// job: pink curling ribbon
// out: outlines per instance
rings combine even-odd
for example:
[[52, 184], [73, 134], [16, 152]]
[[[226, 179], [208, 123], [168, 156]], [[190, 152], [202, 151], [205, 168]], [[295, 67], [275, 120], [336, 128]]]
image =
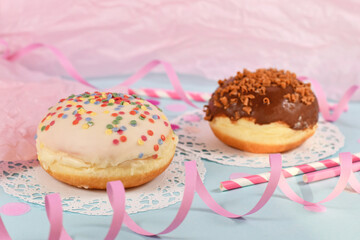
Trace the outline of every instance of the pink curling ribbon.
[[[129, 94], [134, 94], [135, 91], [127, 88], [142, 78], [158, 65], [162, 64], [164, 67], [167, 75], [174, 88], [175, 92], [168, 91], [164, 90], [165, 93], [174, 99], [180, 99], [193, 107], [198, 108], [191, 101], [184, 90], [175, 72], [170, 63], [158, 60], [153, 60], [143, 67], [137, 72], [122, 83], [112, 88], [113, 91], [128, 91]], [[320, 85], [316, 80], [308, 78], [304, 76], [299, 76], [298, 79], [302, 81], [307, 81], [311, 82], [316, 93], [316, 95], [319, 101], [320, 111], [325, 120], [333, 122], [339, 118], [343, 111], [347, 110], [349, 100], [359, 87], [358, 85], [354, 85], [349, 88], [343, 96], [338, 104], [331, 105], [327, 102], [326, 95]], [[11, 54], [7, 42], [0, 39], [0, 44], [4, 46], [3, 57], [9, 61], [14, 61], [24, 55], [36, 49], [44, 47], [49, 49], [55, 56], [66, 71], [77, 81], [95, 89], [97, 89], [83, 78], [81, 76], [76, 70], [68, 59], [56, 48], [52, 46], [40, 43], [35, 43], [27, 46]], [[198, 101], [204, 101], [205, 99], [198, 93], [188, 93], [191, 99]], [[144, 91], [150, 96], [160, 97], [151, 89], [145, 89]], [[334, 111], [331, 115], [330, 111]]]
[[61, 51], [56, 48], [52, 46], [40, 43], [37, 43], [31, 44], [11, 54], [6, 43], [7, 42], [2, 41], [3, 45], [7, 46], [6, 50], [6, 54], [4, 56], [5, 59], [9, 61], [16, 61], [16, 60], [32, 51], [41, 48], [46, 48], [50, 50], [56, 57], [57, 59], [63, 67], [68, 73], [71, 76], [76, 80], [81, 83], [85, 85], [93, 88], [96, 89], [96, 88], [83, 78], [81, 76], [73, 66], [69, 60], [63, 55]]
[[[113, 219], [110, 228], [106, 237], [107, 240], [115, 239], [123, 223], [134, 232], [146, 236], [152, 236], [169, 233], [177, 228], [183, 222], [189, 211], [196, 191], [200, 197], [211, 210], [220, 215], [230, 218], [238, 218], [255, 213], [259, 210], [266, 204], [273, 194], [280, 178], [282, 164], [280, 154], [270, 155], [271, 173], [270, 179], [263, 195], [255, 207], [248, 212], [242, 215], [233, 214], [220, 206], [211, 196], [203, 184], [199, 175], [196, 169], [196, 162], [192, 161], [185, 163], [185, 170], [186, 174], [185, 179], [185, 187], [182, 202], [177, 214], [169, 226], [159, 233], [152, 233], [142, 228], [135, 223], [126, 212], [125, 207], [125, 191], [121, 181], [109, 182], [107, 191], [111, 205], [113, 208]], [[51, 233], [53, 234], [49, 239], [57, 239], [63, 228], [62, 223], [62, 214], [61, 210], [60, 197], [55, 198], [51, 197], [46, 202], [47, 207], [46, 210], [50, 212], [50, 206], [52, 206], [52, 218], [48, 217], [51, 222]], [[66, 234], [65, 230], [62, 231]]]
[[[174, 88], [175, 92], [181, 99], [192, 107], [197, 108], [186, 95], [185, 91], [184, 91], [176, 73], [170, 63], [163, 61], [157, 60], [153, 60], [147, 64], [143, 67], [137, 72], [122, 83], [110, 89], [118, 91], [127, 91], [130, 95], [133, 91], [127, 88], [139, 80], [150, 72], [154, 68], [160, 64], [164, 66], [167, 75]], [[71, 76], [77, 81], [83, 84], [92, 88], [97, 89], [96, 87], [91, 84], [80, 75], [71, 63], [60, 50], [50, 45], [38, 43], [31, 44], [11, 54], [7, 42], [0, 39], [0, 43], [5, 47], [3, 58], [9, 61], [14, 61], [25, 55], [30, 52], [36, 49], [42, 48], [46, 48], [50, 50], [54, 55], [63, 67], [68, 73]]]
[[[186, 163], [186, 175], [184, 195], [179, 211], [172, 223], [163, 231], [158, 234], [163, 234], [171, 232], [179, 226], [185, 218], [190, 208], [195, 192], [196, 191], [209, 208], [220, 215], [231, 218], [237, 218], [255, 213], [261, 209], [271, 197], [277, 186], [277, 184], [287, 197], [292, 200], [305, 206], [305, 208], [311, 211], [323, 211], [325, 208], [320, 204], [331, 200], [338, 196], [343, 190], [348, 182], [353, 187], [356, 192], [360, 192], [360, 184], [351, 171], [351, 156], [348, 152], [340, 155], [342, 165], [339, 181], [332, 193], [322, 201], [316, 203], [312, 203], [302, 199], [290, 188], [281, 172], [281, 155], [270, 155], [271, 169], [271, 175], [270, 180], [263, 195], [254, 208], [244, 215], [240, 215], [234, 214], [224, 209], [214, 200], [206, 189], [196, 171], [196, 167], [194, 162], [190, 162]], [[151, 233], [143, 229], [134, 222], [125, 211], [125, 196], [123, 187], [119, 184], [111, 184], [110, 191], [108, 191], [110, 201], [114, 210], [114, 215], [112, 223], [106, 238], [109, 239], [114, 239], [120, 230], [123, 222], [133, 231], [139, 234], [150, 236], [158, 235]], [[298, 79], [310, 81], [313, 85], [319, 101], [320, 109], [321, 113], [327, 121], [336, 121], [344, 110], [351, 97], [359, 86], [355, 85], [349, 88], [334, 109], [333, 113], [330, 115], [330, 107], [326, 99], [326, 95], [317, 81], [302, 76]], [[51, 194], [46, 196], [45, 201], [48, 218], [51, 226], [49, 235], [49, 239], [71, 239], [63, 227], [62, 220], [62, 210], [60, 197], [56, 194]], [[58, 59], [60, 63], [64, 68], [73, 78], [81, 83], [94, 88], [93, 86], [80, 76], [70, 62], [59, 50], [51, 46], [38, 43], [30, 45], [10, 55], [7, 43], [0, 40], [1, 45], [5, 45], [4, 58], [10, 61], [14, 61], [32, 50], [42, 47], [50, 49]], [[157, 65], [162, 64], [177, 94], [187, 103], [192, 106], [195, 106], [187, 97], [174, 70], [169, 63], [157, 60], [154, 60], [146, 65], [135, 74], [123, 83], [114, 88], [125, 88], [137, 81], [153, 69]], [[11, 239], [0, 217], [0, 235], [1, 239]]]
[[287, 183], [283, 174], [281, 174], [280, 180], [278, 185], [282, 192], [291, 200], [303, 205], [307, 210], [314, 211], [324, 211], [327, 209], [319, 204], [327, 202], [333, 199], [339, 195], [345, 188], [348, 181], [349, 181], [350, 175], [352, 171], [352, 157], [351, 153], [346, 153], [340, 153], [339, 158], [340, 156], [340, 177], [338, 182], [333, 191], [324, 199], [316, 203], [309, 202], [303, 199], [296, 194], [290, 187]]
[[[340, 156], [341, 167], [340, 178], [334, 190], [324, 199], [316, 203], [309, 202], [299, 197], [288, 185], [282, 173], [281, 162], [281, 154], [270, 154], [271, 176], [264, 193], [256, 205], [248, 212], [242, 215], [238, 215], [230, 212], [221, 207], [211, 196], [203, 184], [196, 169], [196, 163], [193, 161], [185, 163], [185, 187], [182, 202], [177, 214], [169, 226], [164, 230], [157, 234], [149, 232], [143, 229], [134, 222], [126, 212], [125, 207], [125, 191], [121, 181], [109, 182], [107, 186], [109, 199], [114, 212], [113, 219], [106, 238], [108, 240], [114, 239], [117, 235], [123, 223], [136, 233], [147, 236], [151, 236], [168, 233], [176, 229], [184, 220], [190, 209], [195, 192], [197, 192], [206, 205], [213, 211], [222, 216], [230, 218], [238, 218], [255, 213], [261, 209], [269, 200], [273, 194], [278, 185], [283, 193], [290, 199], [303, 205], [307, 210], [314, 211], [324, 211], [326, 208], [319, 204], [329, 201], [337, 197], [344, 189], [347, 182], [353, 187], [356, 192], [360, 193], [360, 184], [357, 180], [352, 172], [352, 157], [350, 153], [341, 153]], [[46, 209], [51, 228], [50, 229], [49, 239], [56, 239], [67, 240], [71, 239], [64, 229], [62, 223], [62, 213], [61, 200], [58, 194], [51, 194], [46, 196], [45, 201]], [[0, 239], [10, 239], [0, 217], [0, 237], [5, 236]]]
[[0, 239], [5, 240], [11, 240], [11, 238], [7, 231], [5, 226], [3, 222], [1, 216], [0, 219]]
[[111, 225], [107, 235], [104, 240], [108, 240], [115, 239], [117, 235], [120, 230], [123, 223], [125, 212], [125, 190], [123, 185], [121, 181], [115, 181], [113, 182], [108, 182], [107, 185], [107, 191], [109, 198], [109, 200], [113, 210], [113, 217]]
[[[184, 91], [176, 73], [175, 72], [171, 64], [167, 62], [158, 60], [153, 60], [140, 69], [140, 70], [123, 82], [116, 86], [110, 89], [114, 90], [113, 91], [120, 88], [127, 87], [127, 88], [133, 84], [138, 81], [152, 70], [152, 69], [161, 64], [164, 66], [166, 73], [178, 96], [185, 102], [191, 106], [195, 108], [197, 108], [197, 106], [192, 103], [186, 95], [185, 91]], [[133, 92], [129, 89], [129, 93]]]
[[[318, 81], [302, 76], [301, 76], [297, 78], [302, 81], [309, 81], [312, 85], [317, 96], [320, 109], [320, 111], [325, 120], [328, 121], [332, 122], [337, 120], [343, 112], [347, 110], [348, 103], [350, 100], [352, 96], [357, 90], [359, 87], [358, 85], [354, 85], [349, 88], [344, 94], [338, 104], [330, 106], [328, 102], [327, 101], [326, 95]], [[330, 110], [334, 110], [333, 111], [331, 115]]]
[[46, 195], [45, 200], [46, 211], [48, 219], [50, 223], [50, 228], [49, 239], [51, 240], [55, 239], [64, 240], [71, 240], [71, 238], [67, 233], [63, 227], [63, 219], [61, 199], [59, 195], [57, 194], [48, 194], [50, 195]]

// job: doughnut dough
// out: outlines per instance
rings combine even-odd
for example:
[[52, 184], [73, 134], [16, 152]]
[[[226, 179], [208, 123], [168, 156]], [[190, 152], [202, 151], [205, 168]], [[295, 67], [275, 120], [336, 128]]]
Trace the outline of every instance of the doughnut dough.
[[39, 162], [43, 169], [55, 178], [63, 182], [77, 187], [91, 189], [105, 189], [107, 181], [121, 180], [126, 188], [138, 186], [152, 180], [167, 168], [173, 158], [178, 138], [172, 131], [169, 121], [159, 108], [144, 100], [135, 96], [118, 93], [111, 93], [99, 92], [91, 93], [87, 92], [79, 95], [72, 95], [65, 99], [61, 99], [56, 105], [50, 108], [48, 113], [38, 126], [36, 144]]
[[254, 72], [246, 70], [242, 72], [238, 72], [236, 76], [219, 82], [219, 86], [213, 94], [208, 104], [204, 109], [206, 113], [205, 119], [209, 121], [210, 126], [216, 137], [228, 145], [246, 151], [256, 153], [273, 153], [289, 151], [299, 146], [316, 132], [319, 110], [317, 100], [308, 83], [303, 83], [297, 79], [295, 74], [288, 71], [273, 69], [260, 69]]

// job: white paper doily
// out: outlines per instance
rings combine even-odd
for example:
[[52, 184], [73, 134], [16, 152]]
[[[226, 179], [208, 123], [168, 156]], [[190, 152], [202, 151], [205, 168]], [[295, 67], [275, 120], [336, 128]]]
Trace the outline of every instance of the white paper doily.
[[[203, 119], [204, 115], [201, 109], [184, 114], [171, 122], [179, 126], [175, 133], [179, 136], [179, 142], [178, 147], [187, 152], [193, 153], [202, 158], [226, 165], [242, 166], [258, 168], [269, 167], [269, 161], [268, 154], [257, 154], [244, 152], [226, 145], [216, 138], [209, 126], [209, 123]], [[333, 124], [320, 119], [318, 123], [318, 128], [315, 134], [299, 147], [291, 151], [282, 154], [283, 166], [292, 166], [316, 161], [327, 157], [337, 152], [340, 148], [344, 146], [344, 136], [337, 127]]]
[[[26, 162], [0, 162], [0, 185], [6, 193], [28, 202], [44, 205], [44, 198], [46, 194], [53, 193], [59, 193], [62, 199], [63, 209], [67, 211], [90, 215], [112, 215], [112, 209], [105, 191], [79, 189], [62, 183], [49, 176], [39, 165], [37, 160]], [[199, 174], [203, 181], [206, 170], [202, 161], [198, 157], [198, 161], [192, 153], [183, 153], [177, 149], [174, 158], [172, 162], [166, 171], [152, 181], [142, 186], [126, 190], [126, 207], [127, 213], [133, 213], [163, 208], [181, 201], [184, 189], [185, 173], [184, 161], [189, 160], [196, 160]]]

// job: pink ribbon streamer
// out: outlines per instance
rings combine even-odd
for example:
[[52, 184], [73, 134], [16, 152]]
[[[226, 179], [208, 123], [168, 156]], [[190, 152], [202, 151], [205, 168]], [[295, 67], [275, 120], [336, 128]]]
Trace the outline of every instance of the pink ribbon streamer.
[[108, 240], [115, 239], [122, 226], [126, 212], [125, 210], [124, 212], [125, 206], [125, 190], [123, 185], [121, 181], [116, 181], [112, 182], [108, 182], [107, 185], [107, 191], [109, 198], [110, 203], [113, 209], [113, 217], [111, 225], [107, 235], [104, 240]]
[[[108, 233], [105, 239], [114, 239], [120, 230], [123, 223], [130, 229], [139, 234], [147, 236], [151, 236], [168, 233], [176, 229], [184, 220], [190, 209], [195, 192], [197, 192], [206, 205], [214, 212], [225, 217], [232, 218], [238, 218], [255, 213], [261, 209], [269, 200], [278, 186], [289, 199], [303, 205], [307, 210], [314, 211], [323, 211], [326, 209], [320, 204], [330, 201], [339, 195], [348, 183], [356, 192], [360, 193], [360, 184], [355, 177], [351, 170], [352, 162], [350, 153], [340, 153], [341, 167], [340, 179], [334, 190], [324, 199], [316, 203], [309, 202], [301, 198], [290, 188], [281, 172], [281, 154], [276, 154], [270, 155], [271, 171], [271, 176], [264, 193], [255, 207], [248, 212], [242, 215], [238, 215], [230, 212], [220, 206], [211, 196], [203, 184], [197, 171], [195, 162], [185, 162], [186, 174], [184, 194], [182, 202], [177, 214], [169, 226], [159, 233], [155, 234], [143, 229], [135, 223], [125, 211], [125, 191], [121, 182], [112, 182], [108, 184], [108, 191], [109, 199], [114, 211], [113, 219]], [[95, 87], [82, 78], [69, 61], [59, 50], [51, 46], [39, 43], [32, 44], [12, 54], [11, 54], [7, 43], [0, 39], [0, 44], [4, 45], [3, 57], [10, 61], [14, 61], [24, 55], [36, 49], [44, 47], [48, 49], [56, 56], [60, 63], [64, 68], [73, 78], [81, 83], [93, 88]], [[168, 76], [176, 92], [181, 98], [185, 102], [194, 107], [196, 107], [187, 97], [175, 72], [171, 65], [165, 61], [155, 60], [147, 64], [136, 73], [124, 82], [114, 87], [113, 89], [126, 89], [132, 84], [139, 80], [159, 64], [163, 65]], [[50, 228], [49, 239], [56, 239], [67, 240], [72, 239], [63, 228], [61, 200], [59, 194], [51, 194], [46, 196], [45, 201], [47, 215], [50, 223]], [[326, 95], [317, 81], [304, 77], [299, 77], [300, 80], [307, 80], [311, 82], [319, 100], [320, 112], [327, 121], [336, 121], [345, 109], [352, 95], [355, 93], [359, 86], [355, 85], [349, 88], [343, 96], [340, 101], [333, 109], [333, 114], [330, 113], [331, 109], [326, 99]], [[3, 223], [0, 217], [0, 239], [11, 239]]]
[[3, 222], [1, 216], [0, 219], [0, 239], [5, 240], [11, 240], [11, 238], [7, 231], [5, 226]]
[[[187, 96], [178, 78], [178, 77], [170, 63], [158, 60], [153, 60], [141, 68], [140, 70], [123, 82], [108, 90], [117, 91], [126, 91], [130, 94], [134, 92], [128, 88], [147, 74], [154, 68], [159, 65], [163, 65], [166, 73], [178, 97], [192, 107], [197, 108]], [[345, 93], [338, 104], [330, 105], [327, 101], [326, 95], [321, 86], [316, 80], [303, 76], [299, 76], [298, 79], [302, 81], [307, 81], [311, 82], [317, 96], [321, 113], [325, 120], [333, 122], [337, 120], [343, 112], [347, 110], [348, 104], [352, 96], [358, 89], [360, 85], [352, 85]], [[32, 51], [39, 48], [48, 48], [55, 56], [63, 67], [68, 73], [71, 76], [77, 81], [85, 85], [97, 89], [92, 85], [79, 74], [68, 59], [56, 48], [50, 45], [39, 43], [31, 44], [11, 54], [8, 43], [0, 39], [0, 44], [4, 46], [3, 57], [9, 61], [14, 61]]]
[[[327, 99], [326, 95], [318, 81], [317, 81], [313, 79], [302, 76], [298, 77], [298, 79], [302, 81], [309, 81], [312, 85], [317, 96], [320, 110], [320, 112], [326, 121], [334, 122], [335, 121], [339, 118], [342, 113], [343, 112], [347, 110], [347, 107], [350, 100], [353, 94], [356, 92], [359, 87], [359, 85], [354, 85], [349, 88], [344, 94], [341, 99], [337, 104], [330, 106], [328, 102], [327, 103]], [[332, 113], [331, 115], [331, 111], [332, 109]]]
[[[121, 181], [109, 182], [107, 186], [107, 191], [110, 203], [113, 209], [113, 219], [106, 237], [104, 238], [107, 240], [115, 239], [124, 223], [129, 229], [138, 234], [146, 236], [154, 236], [169, 233], [182, 224], [190, 209], [196, 191], [204, 203], [214, 212], [222, 216], [229, 218], [240, 218], [254, 213], [260, 210], [269, 200], [272, 196], [277, 186], [278, 186], [285, 195], [291, 200], [300, 204], [304, 205], [306, 210], [318, 212], [325, 211], [326, 208], [320, 204], [333, 200], [345, 189], [347, 182], [356, 192], [360, 193], [360, 184], [357, 180], [352, 172], [352, 155], [349, 153], [340, 153], [341, 172], [338, 182], [333, 191], [324, 199], [315, 203], [309, 202], [303, 199], [296, 194], [287, 183], [282, 171], [282, 163], [280, 154], [272, 154], [269, 156], [271, 168], [269, 181], [263, 194], [257, 204], [247, 213], [240, 215], [229, 212], [218, 204], [211, 196], [205, 187], [196, 169], [196, 163], [192, 161], [185, 163], [185, 186], [183, 198], [177, 214], [169, 226], [159, 233], [152, 233], [142, 228], [134, 222], [126, 212], [125, 207], [125, 191]], [[49, 239], [71, 240], [71, 238], [64, 229], [62, 221], [62, 209], [60, 196], [57, 194], [48, 194], [45, 199], [46, 210], [50, 225]], [[1, 219], [0, 217], [0, 239], [11, 239]]]
[[10, 51], [6, 42], [2, 41], [2, 43], [6, 48], [6, 53], [4, 56], [5, 59], [9, 61], [15, 61], [21, 57], [29, 53], [34, 50], [41, 48], [45, 48], [50, 50], [56, 57], [59, 62], [62, 66], [68, 73], [71, 76], [77, 81], [83, 84], [92, 88], [96, 89], [96, 88], [83, 78], [81, 76], [73, 66], [69, 60], [63, 55], [61, 51], [56, 48], [52, 46], [40, 43], [37, 43], [31, 44], [11, 54], [10, 55]]
[[[199, 108], [193, 104], [184, 91], [176, 73], [170, 63], [163, 61], [157, 60], [153, 60], [147, 64], [143, 67], [137, 72], [122, 83], [110, 89], [113, 91], [126, 91], [131, 94], [131, 90], [128, 87], [138, 81], [143, 77], [148, 74], [151, 70], [160, 64], [164, 66], [166, 73], [178, 96], [185, 102], [195, 108]], [[38, 43], [31, 44], [11, 54], [7, 42], [0, 39], [0, 43], [5, 47], [3, 58], [9, 61], [14, 61], [34, 50], [41, 48], [45, 48], [50, 50], [54, 55], [62, 66], [68, 73], [71, 76], [77, 81], [83, 84], [92, 88], [97, 89], [96, 87], [91, 84], [81, 76], [71, 63], [60, 50], [50, 45]]]
[[61, 199], [59, 195], [60, 194], [48, 194], [50, 195], [46, 195], [45, 200], [46, 211], [48, 219], [50, 223], [50, 228], [49, 239], [71, 240], [72, 238], [68, 235], [63, 226], [63, 216]]
[[[222, 216], [229, 218], [240, 218], [254, 213], [260, 210], [269, 200], [272, 196], [277, 186], [278, 186], [285, 195], [291, 200], [303, 205], [308, 210], [318, 212], [325, 211], [326, 207], [320, 205], [337, 197], [344, 189], [349, 180], [351, 185], [358, 190], [360, 190], [360, 184], [352, 173], [352, 155], [349, 153], [340, 153], [341, 172], [338, 183], [332, 192], [324, 199], [316, 203], [309, 202], [303, 199], [296, 194], [287, 183], [282, 173], [281, 154], [274, 154], [270, 155], [271, 173], [269, 182], [262, 196], [256, 205], [247, 213], [240, 215], [230, 212], [220, 206], [211, 196], [202, 182], [196, 168], [196, 163], [193, 161], [185, 163], [186, 176], [185, 179], [185, 186], [183, 198], [177, 214], [169, 226], [159, 233], [152, 233], [142, 228], [132, 220], [125, 210], [125, 192], [122, 184], [118, 181], [108, 183], [108, 194], [114, 213], [112, 222], [106, 240], [114, 239], [117, 235], [123, 223], [131, 230], [138, 234], [146, 236], [154, 236], [168, 233], [176, 229], [183, 222], [189, 211], [196, 191], [204, 203], [214, 212]], [[57, 225], [60, 230], [63, 226]], [[114, 204], [117, 200], [118, 204]]]
[[319, 204], [327, 202], [333, 199], [339, 195], [345, 188], [348, 181], [349, 181], [350, 175], [352, 171], [352, 157], [351, 153], [340, 153], [340, 168], [341, 168], [339, 181], [332, 192], [324, 199], [316, 203], [309, 202], [303, 199], [296, 194], [290, 187], [287, 183], [285, 178], [283, 174], [281, 174], [280, 180], [278, 185], [282, 192], [291, 200], [303, 205], [309, 210], [314, 211], [324, 211], [327, 209]]
[[[173, 68], [171, 64], [167, 62], [158, 60], [153, 60], [140, 69], [140, 70], [126, 80], [120, 84], [112, 88], [111, 87], [112, 91], [126, 87], [127, 88], [138, 81], [147, 74], [154, 68], [159, 65], [163, 65], [167, 75], [174, 89], [180, 98], [185, 102], [191, 106], [195, 108], [199, 108], [197, 106], [192, 103], [186, 95], [185, 91], [184, 91], [176, 73]], [[131, 93], [131, 89], [129, 92]]]
[[[146, 236], [154, 236], [169, 233], [176, 229], [183, 222], [189, 211], [196, 191], [200, 197], [211, 210], [222, 216], [230, 218], [238, 218], [255, 213], [259, 210], [266, 204], [273, 194], [275, 190], [281, 174], [281, 158], [280, 154], [275, 154], [270, 156], [271, 170], [271, 174], [269, 182], [262, 197], [253, 209], [242, 215], [233, 214], [220, 206], [211, 196], [203, 184], [199, 175], [196, 169], [196, 162], [192, 161], [185, 163], [186, 176], [185, 179], [185, 187], [182, 202], [177, 214], [169, 226], [159, 233], [152, 233], [142, 228], [134, 222], [126, 212], [125, 209], [125, 192], [121, 181], [109, 182], [107, 186], [109, 199], [114, 212], [112, 222], [106, 238], [108, 240], [115, 239], [123, 223], [135, 233]], [[61, 204], [59, 204], [59, 197], [55, 198], [48, 198], [46, 211], [52, 210], [51, 216], [48, 212], [51, 228], [51, 232], [50, 239], [57, 239], [63, 229], [62, 222]], [[51, 205], [53, 208], [47, 207]], [[56, 205], [57, 209], [53, 209]]]

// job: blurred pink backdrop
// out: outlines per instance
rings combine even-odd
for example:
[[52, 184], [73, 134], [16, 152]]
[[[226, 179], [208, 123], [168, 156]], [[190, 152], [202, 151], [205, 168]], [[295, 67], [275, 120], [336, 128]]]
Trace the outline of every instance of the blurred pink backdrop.
[[[197, 74], [205, 76], [211, 80], [227, 77], [244, 68], [253, 69], [265, 67], [274, 67], [286, 69], [319, 80], [324, 87], [329, 97], [337, 99], [349, 86], [360, 82], [360, 1], [323, 1], [289, 1], [285, 0], [257, 1], [234, 0], [224, 1], [185, 0], [171, 1], [160, 0], [146, 1], [84, 0], [1, 0], [0, 5], [0, 38], [8, 41], [13, 50], [31, 43], [38, 42], [46, 43], [57, 47], [68, 57], [82, 75], [86, 77], [110, 76], [133, 73], [149, 60], [158, 59], [170, 62], [179, 73]], [[52, 55], [47, 50], [41, 50], [23, 58], [20, 63], [30, 69], [53, 75], [65, 74]], [[360, 101], [360, 93], [355, 98]]]

